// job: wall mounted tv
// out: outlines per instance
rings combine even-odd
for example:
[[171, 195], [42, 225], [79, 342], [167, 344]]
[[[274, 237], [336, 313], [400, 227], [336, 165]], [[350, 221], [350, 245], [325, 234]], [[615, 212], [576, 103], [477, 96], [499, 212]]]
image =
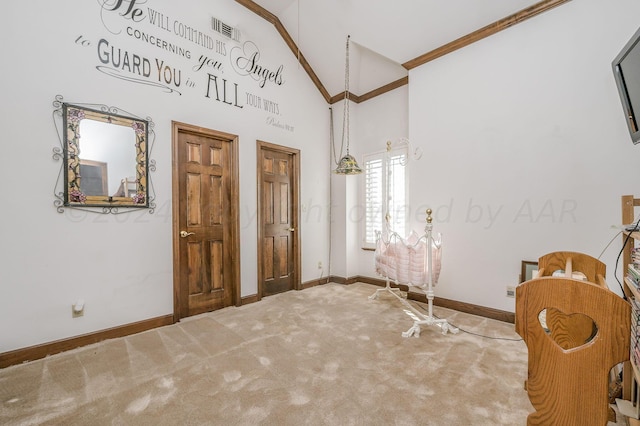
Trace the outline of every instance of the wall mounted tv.
[[640, 143], [640, 130], [639, 126], [640, 116], [640, 28], [627, 43], [613, 61], [612, 64], [614, 75], [631, 137], [634, 144]]

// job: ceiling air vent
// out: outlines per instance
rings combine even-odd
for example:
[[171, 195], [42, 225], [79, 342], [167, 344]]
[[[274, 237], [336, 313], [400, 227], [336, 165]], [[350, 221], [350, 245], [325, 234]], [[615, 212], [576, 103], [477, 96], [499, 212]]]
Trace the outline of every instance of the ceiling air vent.
[[236, 41], [240, 41], [240, 31], [232, 26], [226, 24], [213, 16], [212, 21], [212, 29], [217, 32], [224, 36]]

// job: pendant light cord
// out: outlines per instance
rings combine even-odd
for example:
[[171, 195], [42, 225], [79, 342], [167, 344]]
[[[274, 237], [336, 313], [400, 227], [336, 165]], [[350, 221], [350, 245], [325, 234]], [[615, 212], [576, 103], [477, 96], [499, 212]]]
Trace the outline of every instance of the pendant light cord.
[[344, 103], [344, 107], [343, 128], [341, 150], [340, 154], [342, 155], [342, 148], [345, 144], [346, 139], [346, 154], [349, 155], [349, 90], [349, 76], [350, 72], [349, 67], [349, 48], [350, 36], [348, 34], [346, 44], [345, 71], [345, 82]]
[[342, 134], [341, 145], [338, 157], [336, 155], [334, 130], [333, 111], [331, 106], [330, 109], [330, 139], [333, 156], [333, 160], [338, 166], [343, 156], [343, 150], [346, 142], [346, 154], [349, 155], [349, 78], [349, 47], [350, 35], [348, 35], [346, 43], [345, 66], [345, 80], [344, 103], [344, 111], [342, 127]]

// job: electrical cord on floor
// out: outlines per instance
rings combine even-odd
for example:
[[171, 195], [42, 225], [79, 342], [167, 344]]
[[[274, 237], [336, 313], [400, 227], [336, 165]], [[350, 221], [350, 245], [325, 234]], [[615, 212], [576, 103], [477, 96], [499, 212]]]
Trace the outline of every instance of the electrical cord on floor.
[[[447, 320], [448, 323], [452, 326], [465, 333], [479, 337], [495, 340], [512, 341], [516, 342], [524, 340], [521, 338], [516, 338], [496, 337], [488, 336], [466, 330], [454, 324]], [[415, 303], [424, 311], [428, 313], [428, 310], [425, 309], [420, 302]], [[437, 319], [442, 319], [434, 314], [432, 315]]]
[[[628, 233], [618, 254], [616, 259], [614, 271], [614, 276], [620, 287], [623, 299], [627, 301], [623, 286], [617, 275], [619, 260], [626, 246], [631, 239], [631, 233], [640, 230], [640, 216], [631, 229], [625, 229]], [[496, 340], [515, 341], [523, 341], [522, 338], [517, 339], [488, 336], [466, 330], [448, 321], [450, 325], [457, 328], [461, 331], [468, 334], [484, 338]], [[606, 250], [612, 243], [615, 239], [623, 231], [620, 231], [612, 238], [602, 251], [598, 257], [599, 260]], [[415, 303], [424, 311], [428, 313], [428, 310], [425, 309], [420, 302]], [[441, 319], [434, 314], [433, 316], [437, 319]]]

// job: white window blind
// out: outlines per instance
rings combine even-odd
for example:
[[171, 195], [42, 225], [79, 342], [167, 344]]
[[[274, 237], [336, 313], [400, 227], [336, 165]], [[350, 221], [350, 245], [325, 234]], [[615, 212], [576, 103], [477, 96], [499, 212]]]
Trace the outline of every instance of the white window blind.
[[363, 248], [374, 248], [376, 240], [376, 231], [383, 231], [385, 222], [384, 218], [387, 207], [390, 218], [390, 228], [401, 236], [405, 236], [407, 199], [406, 170], [406, 160], [407, 156], [406, 149], [397, 149], [391, 151], [365, 155], [363, 160], [365, 176], [364, 193], [365, 211]]

